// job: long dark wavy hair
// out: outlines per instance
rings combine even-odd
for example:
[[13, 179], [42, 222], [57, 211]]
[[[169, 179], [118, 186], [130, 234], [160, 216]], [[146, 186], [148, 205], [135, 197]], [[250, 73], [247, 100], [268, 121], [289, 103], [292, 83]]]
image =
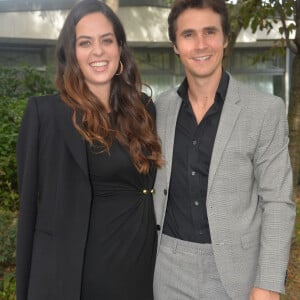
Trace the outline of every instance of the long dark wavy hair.
[[[73, 123], [75, 127], [89, 144], [99, 143], [103, 145], [105, 150], [109, 152], [112, 142], [116, 139], [128, 148], [134, 164], [137, 169], [140, 173], [147, 174], [152, 166], [160, 167], [162, 164], [160, 143], [155, 131], [155, 127], [154, 122], [145, 107], [145, 105], [141, 100], [142, 95], [141, 88], [142, 85], [140, 75], [127, 43], [124, 29], [118, 17], [105, 3], [95, 0], [83, 0], [74, 6], [68, 15], [59, 36], [56, 49], [57, 66], [56, 85], [61, 94], [62, 99], [67, 105], [73, 109]], [[109, 99], [115, 126], [111, 128], [109, 117], [104, 106], [98, 98], [89, 90], [82, 72], [77, 61], [75, 48], [76, 36], [76, 25], [84, 16], [96, 12], [100, 12], [111, 22], [118, 44], [121, 50], [120, 61], [123, 65], [123, 72], [119, 75], [115, 75], [112, 79], [110, 95]]]

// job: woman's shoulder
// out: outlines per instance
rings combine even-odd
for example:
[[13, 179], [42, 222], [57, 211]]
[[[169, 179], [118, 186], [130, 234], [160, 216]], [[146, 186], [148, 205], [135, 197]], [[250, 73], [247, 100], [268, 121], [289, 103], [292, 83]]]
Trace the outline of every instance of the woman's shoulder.
[[60, 106], [66, 106], [59, 93], [56, 94], [50, 94], [39, 96], [31, 96], [29, 99], [29, 104], [31, 101], [35, 105], [40, 109], [47, 109], [56, 108]]
[[59, 94], [50, 94], [48, 95], [36, 96], [32, 96], [29, 98], [28, 105], [28, 109], [31, 110], [35, 110], [41, 117], [45, 117], [46, 118], [56, 114], [62, 111], [68, 110], [67, 106], [61, 98]]
[[61, 101], [61, 98], [59, 94], [46, 94], [48, 95], [36, 96], [31, 96], [29, 99], [29, 101], [34, 102], [38, 105], [51, 105], [56, 102]]

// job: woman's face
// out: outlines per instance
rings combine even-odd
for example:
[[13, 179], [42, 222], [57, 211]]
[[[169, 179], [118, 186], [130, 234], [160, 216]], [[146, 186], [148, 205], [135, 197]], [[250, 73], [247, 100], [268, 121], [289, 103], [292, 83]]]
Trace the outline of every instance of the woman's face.
[[111, 80], [118, 70], [120, 58], [121, 49], [117, 42], [112, 23], [100, 12], [92, 13], [85, 16], [77, 23], [75, 31], [76, 33], [76, 56], [77, 60], [86, 82], [89, 88], [95, 95], [99, 95], [104, 88], [107, 92], [110, 88]]

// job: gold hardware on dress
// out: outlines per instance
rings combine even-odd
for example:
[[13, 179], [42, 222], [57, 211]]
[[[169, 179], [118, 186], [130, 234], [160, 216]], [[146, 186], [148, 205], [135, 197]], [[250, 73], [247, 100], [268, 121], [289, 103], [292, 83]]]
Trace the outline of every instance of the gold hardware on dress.
[[143, 189], [142, 193], [145, 195], [150, 193], [153, 194], [155, 192], [154, 189], [149, 190], [147, 189]]

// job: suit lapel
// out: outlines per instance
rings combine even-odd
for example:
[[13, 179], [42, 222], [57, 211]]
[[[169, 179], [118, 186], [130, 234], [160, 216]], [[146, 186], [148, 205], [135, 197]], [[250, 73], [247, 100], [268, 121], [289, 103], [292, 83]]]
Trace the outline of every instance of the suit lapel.
[[85, 142], [83, 138], [75, 128], [72, 121], [72, 111], [60, 98], [57, 102], [57, 114], [59, 126], [64, 137], [66, 144], [70, 151], [74, 159], [86, 175], [88, 176], [87, 156]]
[[209, 173], [208, 184], [208, 196], [211, 189], [214, 177], [224, 150], [234, 128], [235, 124], [240, 112], [241, 108], [238, 104], [240, 100], [238, 88], [237, 83], [231, 76], [230, 79], [226, 97], [223, 108], [215, 140], [211, 161]]

